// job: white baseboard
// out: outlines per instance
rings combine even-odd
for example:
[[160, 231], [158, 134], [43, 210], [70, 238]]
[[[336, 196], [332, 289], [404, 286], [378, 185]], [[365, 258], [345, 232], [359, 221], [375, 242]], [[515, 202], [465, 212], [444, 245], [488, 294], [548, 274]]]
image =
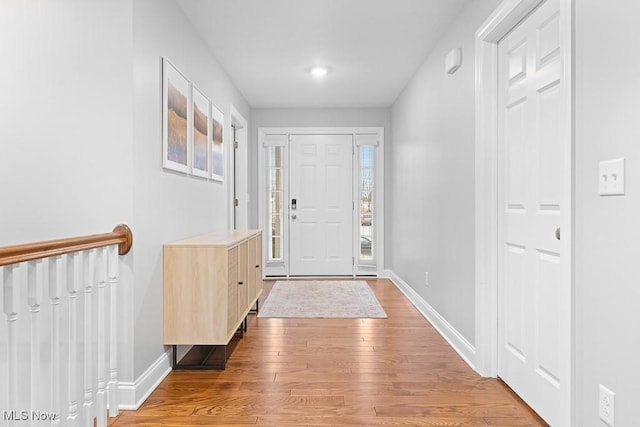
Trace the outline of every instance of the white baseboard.
[[170, 373], [172, 369], [170, 359], [171, 349], [164, 353], [138, 378], [133, 382], [118, 382], [118, 393], [119, 409], [126, 410], [137, 410], [151, 393], [153, 392], [165, 377]]
[[477, 372], [474, 362], [476, 360], [475, 347], [429, 304], [411, 287], [394, 272], [391, 270], [385, 270], [382, 277], [389, 278], [420, 312], [425, 318], [440, 334], [472, 369]]

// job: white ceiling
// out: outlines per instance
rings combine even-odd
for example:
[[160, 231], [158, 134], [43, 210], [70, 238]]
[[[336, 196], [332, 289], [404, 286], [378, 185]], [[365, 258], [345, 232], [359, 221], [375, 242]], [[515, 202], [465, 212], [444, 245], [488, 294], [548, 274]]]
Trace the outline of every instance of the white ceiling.
[[[252, 108], [291, 108], [390, 107], [446, 28], [470, 0], [178, 0], [179, 4], [246, 99]], [[326, 65], [330, 67], [330, 73], [321, 81], [312, 78], [308, 72], [313, 65]]]

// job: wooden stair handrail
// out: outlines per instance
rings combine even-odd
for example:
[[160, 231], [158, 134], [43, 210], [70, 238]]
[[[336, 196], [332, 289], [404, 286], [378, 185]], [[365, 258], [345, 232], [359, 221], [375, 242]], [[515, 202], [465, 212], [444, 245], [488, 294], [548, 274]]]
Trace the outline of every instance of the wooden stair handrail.
[[118, 224], [111, 233], [98, 234], [67, 238], [9, 246], [0, 247], [0, 266], [8, 265], [75, 252], [101, 247], [119, 244], [119, 255], [125, 255], [130, 251], [133, 241], [133, 236], [129, 227], [124, 224]]

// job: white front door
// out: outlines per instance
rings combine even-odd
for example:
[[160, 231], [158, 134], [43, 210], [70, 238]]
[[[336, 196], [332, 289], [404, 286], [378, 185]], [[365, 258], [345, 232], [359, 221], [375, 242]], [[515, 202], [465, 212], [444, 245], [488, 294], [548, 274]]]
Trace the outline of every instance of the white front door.
[[564, 164], [563, 151], [564, 143], [560, 137], [560, 106], [563, 70], [559, 32], [559, 4], [557, 0], [547, 0], [498, 44], [499, 91], [498, 208], [499, 213], [498, 240], [498, 291], [499, 295], [498, 328], [498, 375], [550, 425], [560, 425], [561, 389], [571, 386], [563, 382], [561, 364], [564, 356], [560, 350], [560, 310], [567, 309], [561, 306], [562, 263], [569, 262], [563, 257], [559, 234], [564, 212], [563, 200]]
[[289, 187], [290, 255], [290, 275], [351, 275], [353, 271], [353, 218], [352, 175], [353, 141], [352, 135], [291, 135], [289, 146], [289, 162], [290, 166]]

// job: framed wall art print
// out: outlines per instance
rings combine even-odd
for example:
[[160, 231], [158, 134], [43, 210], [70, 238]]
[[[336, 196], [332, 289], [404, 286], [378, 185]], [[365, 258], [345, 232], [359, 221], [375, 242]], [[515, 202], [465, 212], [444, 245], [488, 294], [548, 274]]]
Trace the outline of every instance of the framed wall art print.
[[190, 134], [191, 150], [192, 153], [191, 174], [198, 177], [209, 178], [210, 174], [210, 160], [211, 130], [212, 126], [211, 119], [211, 103], [202, 92], [192, 85], [192, 130]]
[[163, 118], [163, 164], [164, 168], [186, 173], [190, 173], [190, 146], [189, 142], [190, 124], [190, 82], [168, 59], [163, 58], [163, 106], [162, 110]]
[[212, 138], [211, 151], [211, 179], [218, 181], [223, 181], [224, 179], [224, 131], [224, 114], [212, 104]]

